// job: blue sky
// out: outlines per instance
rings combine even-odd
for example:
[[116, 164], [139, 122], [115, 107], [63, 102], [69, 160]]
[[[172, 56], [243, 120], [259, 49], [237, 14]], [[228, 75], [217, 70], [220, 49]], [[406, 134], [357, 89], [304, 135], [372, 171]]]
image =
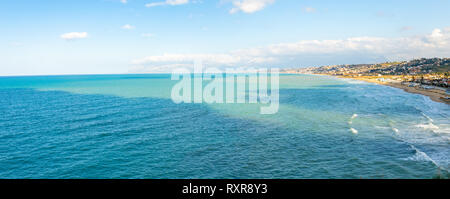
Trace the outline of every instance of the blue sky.
[[174, 68], [191, 64], [194, 59], [202, 59], [206, 66], [223, 67], [301, 67], [334, 64], [366, 63], [399, 60], [421, 57], [444, 57], [450, 54], [450, 1], [446, 0], [421, 1], [417, 0], [381, 0], [375, 1], [337, 0], [126, 0], [51, 0], [41, 1], [16, 0], [3, 2], [0, 8], [0, 25], [3, 29], [0, 33], [0, 75], [84, 74], [100, 74], [139, 72], [169, 72]]

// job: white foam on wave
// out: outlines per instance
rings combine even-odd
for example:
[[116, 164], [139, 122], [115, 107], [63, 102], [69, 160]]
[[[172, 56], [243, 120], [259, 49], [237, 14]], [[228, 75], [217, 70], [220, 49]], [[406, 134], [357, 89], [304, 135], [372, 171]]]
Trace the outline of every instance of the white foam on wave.
[[411, 145], [410, 144], [411, 148], [415, 151], [415, 154], [412, 156], [408, 158], [406, 158], [406, 160], [419, 161], [427, 161], [431, 162], [438, 167], [440, 166], [431, 158], [424, 152], [416, 148], [415, 146]]
[[[435, 133], [441, 134], [445, 134], [450, 135], [450, 127], [447, 125], [441, 125], [438, 127], [439, 128], [435, 130]], [[446, 137], [449, 139], [450, 139], [450, 137]]]
[[[348, 124], [352, 124], [354, 119], [358, 117], [358, 115], [357, 114], [353, 114], [351, 118], [349, 119]], [[358, 134], [358, 131], [356, 129], [352, 128], [348, 129], [354, 134]]]
[[[405, 160], [416, 161], [425, 161], [430, 162], [438, 168], [450, 171], [450, 151], [448, 147], [450, 143], [450, 134], [448, 120], [442, 119], [438, 115], [433, 119], [429, 116], [423, 113], [422, 112], [423, 117], [419, 118], [419, 122], [414, 120], [398, 124], [401, 126], [395, 126], [391, 124], [392, 131], [394, 132], [395, 137], [408, 144], [415, 152], [410, 157], [404, 158]], [[420, 147], [423, 151], [419, 150]]]
[[433, 119], [424, 113], [421, 114], [429, 121], [427, 123], [423, 123], [421, 124], [415, 125], [415, 127], [420, 128], [427, 130], [429, 130], [435, 133], [439, 133], [437, 134], [443, 133], [447, 134], [450, 133], [450, 128], [446, 128], [445, 126], [447, 125], [443, 124], [443, 128], [441, 128], [441, 125], [436, 125], [433, 123], [434, 121]]
[[430, 121], [428, 122], [433, 122], [433, 119], [429, 117], [429, 116], [422, 112], [422, 115]]
[[448, 140], [450, 140], [450, 137], [444, 135], [449, 135], [450, 133], [450, 128], [448, 124], [440, 124], [439, 126], [434, 124], [431, 122], [427, 123], [429, 124], [421, 124], [415, 125], [415, 127], [425, 129], [423, 130], [428, 130], [434, 132], [432, 133], [441, 134], [445, 138]]
[[399, 130], [396, 128], [392, 127], [392, 129], [395, 133], [399, 133]]
[[422, 115], [429, 121], [426, 123], [424, 123], [415, 125], [415, 127], [420, 128], [427, 130], [429, 130], [435, 133], [439, 133], [442, 132], [438, 130], [441, 128], [433, 123], [434, 121], [433, 119], [424, 113], [422, 111]]
[[364, 81], [353, 79], [339, 78], [339, 80], [341, 80], [349, 84], [371, 84], [369, 83]]
[[359, 116], [357, 114], [353, 114], [349, 121], [348, 120], [348, 124], [352, 124], [353, 123], [353, 119], [357, 118]]
[[383, 130], [390, 129], [390, 127], [375, 125], [373, 125], [374, 128]]
[[[427, 161], [432, 162], [436, 166], [447, 171], [450, 171], [450, 161], [449, 157], [450, 153], [448, 146], [450, 140], [450, 136], [447, 134], [441, 134], [440, 132], [446, 126], [437, 126], [430, 122], [427, 124], [411, 125], [412, 128], [405, 130], [400, 131], [392, 126], [392, 129], [397, 138], [406, 143], [415, 151], [414, 155], [404, 159], [415, 161]], [[414, 146], [422, 147], [427, 152], [422, 151]]]
[[420, 124], [416, 125], [416, 127], [421, 128], [428, 130], [430, 130], [434, 131], [439, 129], [439, 127], [430, 122], [427, 124]]

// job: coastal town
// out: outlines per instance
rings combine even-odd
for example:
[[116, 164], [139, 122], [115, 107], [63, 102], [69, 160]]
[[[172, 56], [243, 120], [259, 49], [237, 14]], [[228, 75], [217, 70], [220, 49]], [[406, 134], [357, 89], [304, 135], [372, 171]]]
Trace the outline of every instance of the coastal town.
[[281, 72], [286, 73], [312, 74], [336, 76], [342, 78], [348, 78], [386, 85], [402, 89], [408, 92], [422, 94], [430, 97], [432, 100], [445, 103], [450, 104], [450, 81], [449, 77], [450, 69], [450, 58], [422, 58], [409, 61], [395, 62], [391, 62], [371, 64], [338, 65], [315, 67], [293, 69], [286, 69]]

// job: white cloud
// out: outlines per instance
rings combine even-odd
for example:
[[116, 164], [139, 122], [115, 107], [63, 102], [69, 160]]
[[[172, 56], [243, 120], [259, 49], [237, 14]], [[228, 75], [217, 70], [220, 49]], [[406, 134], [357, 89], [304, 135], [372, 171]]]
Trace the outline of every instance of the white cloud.
[[126, 0], [120, 0], [121, 3], [125, 4], [129, 1]]
[[167, 5], [171, 5], [171, 6], [187, 4], [189, 3], [189, 0], [168, 0], [164, 1], [156, 2], [146, 4], [145, 6], [147, 7], [151, 7]]
[[316, 11], [316, 9], [312, 7], [307, 7], [303, 8], [303, 11], [309, 13], [315, 13]]
[[123, 26], [122, 25], [122, 29], [131, 30], [131, 29], [135, 29], [135, 26], [134, 26], [127, 24]]
[[430, 44], [434, 46], [446, 46], [450, 45], [450, 27], [443, 30], [439, 29], [434, 29], [431, 35], [427, 36], [425, 41]]
[[71, 33], [66, 33], [61, 35], [60, 37], [63, 39], [67, 40], [71, 40], [87, 38], [88, 34], [87, 32], [69, 32]]
[[263, 9], [269, 4], [271, 4], [276, 0], [234, 0], [232, 3], [234, 7], [230, 10], [230, 13], [233, 14], [238, 12], [241, 11], [245, 13], [253, 13]]
[[247, 66], [256, 67], [264, 67], [271, 66], [284, 67], [282, 66], [295, 67], [307, 64], [344, 64], [342, 63], [335, 63], [340, 61], [366, 63], [375, 58], [377, 62], [382, 61], [405, 60], [422, 57], [447, 57], [450, 53], [450, 27], [442, 29], [435, 29], [428, 35], [409, 37], [392, 38], [372, 37], [356, 37], [338, 40], [305, 40], [293, 43], [284, 43], [255, 48], [237, 50], [226, 53], [216, 54], [167, 54], [146, 57], [132, 61], [132, 65], [143, 68], [147, 71], [169, 72], [175, 66], [192, 65], [193, 61], [201, 59], [206, 66], [219, 67], [243, 67]]

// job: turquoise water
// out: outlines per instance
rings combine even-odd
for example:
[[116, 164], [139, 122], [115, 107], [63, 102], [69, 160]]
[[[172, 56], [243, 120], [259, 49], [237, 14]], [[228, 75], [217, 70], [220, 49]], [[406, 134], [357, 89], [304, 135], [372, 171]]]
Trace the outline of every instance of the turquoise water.
[[280, 80], [280, 108], [278, 113], [273, 115], [259, 115], [259, 105], [239, 104], [174, 104], [170, 98], [171, 87], [177, 82], [170, 80], [170, 75], [93, 75], [81, 76], [0, 77], [0, 178], [437, 178], [450, 178], [450, 106], [431, 101], [428, 97], [407, 93], [399, 89], [355, 81], [319, 76], [297, 75], [281, 75]]

